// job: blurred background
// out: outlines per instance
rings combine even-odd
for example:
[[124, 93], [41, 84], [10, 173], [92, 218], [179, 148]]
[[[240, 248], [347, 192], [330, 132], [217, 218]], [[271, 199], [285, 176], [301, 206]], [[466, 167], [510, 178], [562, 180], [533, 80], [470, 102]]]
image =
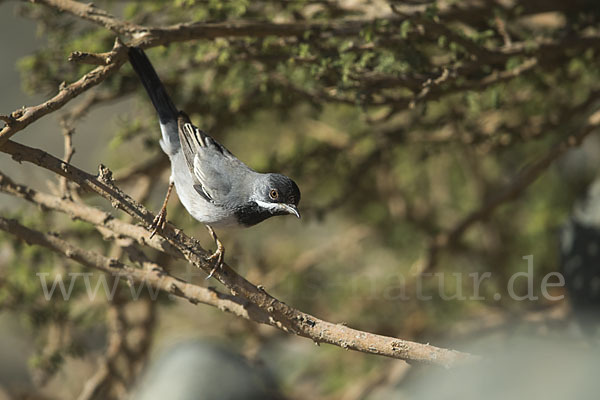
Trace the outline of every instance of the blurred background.
[[[0, 232], [0, 398], [77, 398], [81, 399], [170, 398], [408, 399], [505, 397], [584, 398], [597, 391], [597, 318], [600, 293], [599, 257], [600, 188], [596, 181], [600, 159], [600, 140], [588, 121], [599, 105], [600, 7], [592, 0], [558, 1], [291, 1], [193, 0], [128, 2], [101, 0], [94, 5], [117, 16], [149, 27], [192, 21], [212, 22], [245, 20], [269, 23], [362, 20], [372, 21], [347, 31], [307, 31], [303, 36], [222, 38], [175, 43], [146, 51], [179, 108], [246, 163], [258, 171], [279, 171], [293, 178], [302, 189], [301, 218], [274, 218], [247, 230], [217, 231], [227, 250], [226, 261], [242, 275], [286, 303], [326, 320], [371, 332], [484, 355], [482, 364], [451, 370], [383, 358], [322, 345], [201, 305], [193, 305], [162, 294], [154, 301], [148, 293], [134, 300], [125, 281], [110, 302], [101, 290], [92, 299], [82, 278], [74, 282], [68, 302], [58, 289], [48, 300], [39, 273], [49, 282], [70, 272], [93, 272], [41, 248], [28, 246]], [[72, 132], [74, 165], [94, 174], [101, 162], [113, 171], [120, 187], [155, 212], [159, 210], [168, 183], [169, 165], [158, 144], [158, 122], [150, 102], [128, 64], [121, 70], [59, 111], [32, 124], [12, 139], [63, 157], [65, 131]], [[66, 61], [72, 51], [103, 52], [113, 47], [113, 32], [38, 4], [4, 1], [0, 2], [0, 71], [2, 115], [53, 97], [62, 81], [73, 82], [94, 67]], [[93, 227], [0, 193], [0, 213], [41, 231], [55, 231], [84, 247], [128, 261], [114, 242], [104, 240]], [[54, 175], [0, 154], [0, 170], [14, 180], [45, 192], [61, 194], [61, 183]], [[185, 263], [145, 249], [149, 256], [176, 276], [199, 285], [222, 287]], [[169, 203], [169, 220], [209, 248], [214, 246], [204, 227], [193, 220], [176, 200]], [[84, 194], [81, 200], [125, 218], [100, 199]], [[565, 147], [584, 131], [584, 143], [562, 154]], [[90, 278], [93, 288], [101, 277], [96, 271]]]

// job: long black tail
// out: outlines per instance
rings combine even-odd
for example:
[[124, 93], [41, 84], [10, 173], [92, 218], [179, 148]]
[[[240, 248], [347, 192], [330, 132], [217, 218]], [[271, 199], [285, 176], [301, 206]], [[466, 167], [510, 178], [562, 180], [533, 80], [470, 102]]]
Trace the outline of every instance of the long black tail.
[[176, 121], [178, 116], [178, 111], [171, 100], [151, 63], [142, 49], [138, 47], [130, 47], [128, 53], [130, 63], [138, 75], [150, 98], [159, 116], [160, 121], [163, 125], [171, 121]]

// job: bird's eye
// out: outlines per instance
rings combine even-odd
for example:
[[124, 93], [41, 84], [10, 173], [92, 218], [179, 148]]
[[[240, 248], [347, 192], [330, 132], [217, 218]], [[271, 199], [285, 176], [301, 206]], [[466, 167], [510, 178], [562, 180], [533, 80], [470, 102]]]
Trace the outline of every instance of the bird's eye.
[[278, 191], [275, 189], [271, 189], [269, 193], [270, 198], [273, 200], [277, 200], [279, 196]]

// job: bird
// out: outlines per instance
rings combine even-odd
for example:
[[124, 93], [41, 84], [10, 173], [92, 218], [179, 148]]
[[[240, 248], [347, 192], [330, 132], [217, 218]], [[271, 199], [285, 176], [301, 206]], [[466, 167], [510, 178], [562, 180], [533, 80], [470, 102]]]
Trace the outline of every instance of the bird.
[[225, 249], [215, 232], [213, 227], [251, 227], [273, 216], [293, 215], [300, 219], [298, 207], [301, 195], [298, 185], [290, 178], [278, 173], [260, 173], [247, 166], [216, 140], [193, 124], [187, 114], [176, 107], [142, 48], [132, 46], [128, 48], [129, 61], [145, 89], [158, 115], [161, 137], [159, 143], [162, 150], [170, 158], [171, 172], [168, 189], [162, 206], [151, 226], [151, 237], [164, 229], [167, 218], [167, 203], [174, 187], [183, 206], [192, 217], [206, 226], [217, 247], [213, 254], [206, 261], [214, 262], [214, 266], [207, 279], [222, 265]]

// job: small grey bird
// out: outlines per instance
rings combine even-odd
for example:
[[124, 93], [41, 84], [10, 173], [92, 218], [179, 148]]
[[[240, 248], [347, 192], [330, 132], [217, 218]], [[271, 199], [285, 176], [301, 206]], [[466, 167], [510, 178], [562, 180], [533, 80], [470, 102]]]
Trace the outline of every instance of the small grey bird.
[[152, 65], [141, 48], [131, 47], [128, 52], [130, 62], [146, 90], [158, 114], [162, 136], [160, 143], [162, 150], [170, 157], [171, 167], [170, 182], [162, 208], [153, 223], [152, 236], [164, 227], [166, 220], [166, 208], [169, 197], [174, 185], [183, 206], [194, 218], [206, 225], [217, 246], [216, 252], [208, 259], [216, 261], [213, 272], [221, 265], [224, 254], [224, 248], [211, 227], [218, 226], [236, 226], [249, 227], [273, 216], [291, 214], [301, 218], [297, 207], [300, 200], [300, 191], [295, 182], [286, 176], [274, 173], [258, 173], [238, 159], [222, 145], [191, 123], [187, 115], [176, 108], [167, 93]]

